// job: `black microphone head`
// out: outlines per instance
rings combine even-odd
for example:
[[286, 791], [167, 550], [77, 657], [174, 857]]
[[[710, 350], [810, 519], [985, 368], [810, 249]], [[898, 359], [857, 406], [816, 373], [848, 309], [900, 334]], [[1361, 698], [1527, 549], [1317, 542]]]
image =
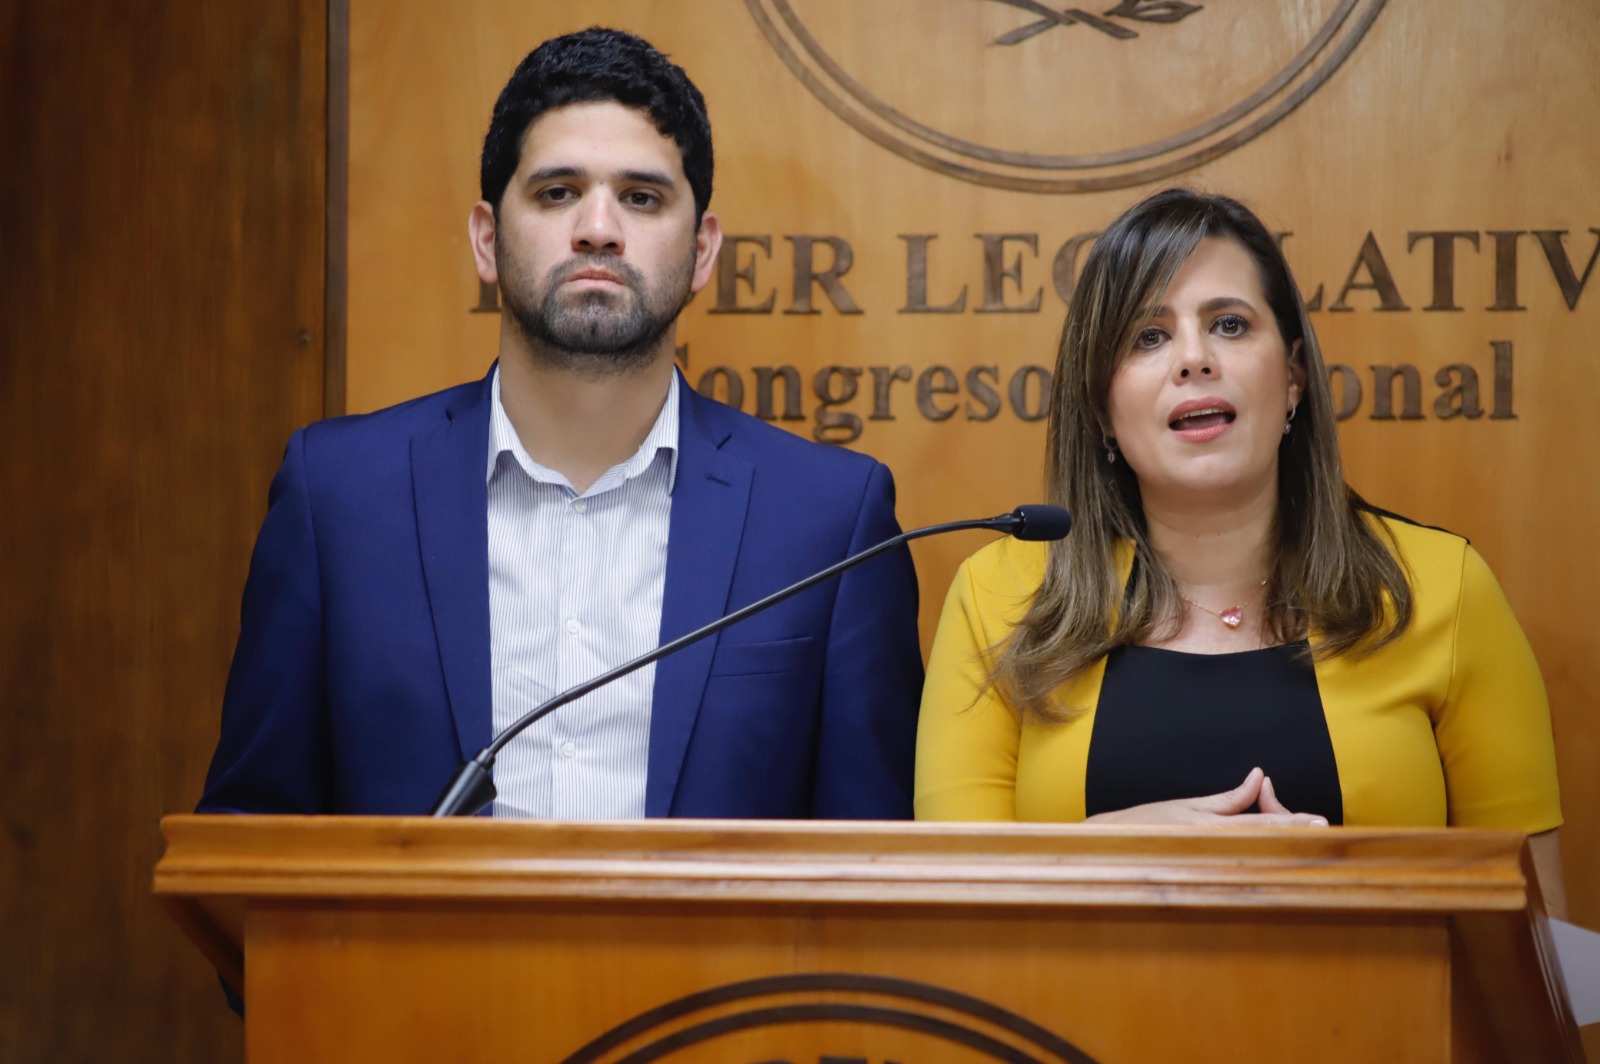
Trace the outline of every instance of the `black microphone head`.
[[1019, 520], [1010, 530], [1010, 534], [1019, 540], [1030, 541], [1055, 541], [1066, 537], [1072, 526], [1072, 517], [1066, 509], [1048, 504], [1029, 504], [1016, 507], [1011, 514]]

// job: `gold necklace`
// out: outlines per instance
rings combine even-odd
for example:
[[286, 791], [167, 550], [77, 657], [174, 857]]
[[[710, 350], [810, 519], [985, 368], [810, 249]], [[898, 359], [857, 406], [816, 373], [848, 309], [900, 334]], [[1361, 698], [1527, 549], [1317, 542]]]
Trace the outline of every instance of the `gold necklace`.
[[1200, 610], [1218, 618], [1227, 628], [1235, 630], [1242, 626], [1244, 619], [1244, 607], [1248, 606], [1255, 601], [1267, 584], [1267, 580], [1262, 580], [1256, 591], [1246, 600], [1241, 604], [1228, 607], [1220, 612], [1209, 608], [1185, 596], [1180, 595], [1182, 601]]

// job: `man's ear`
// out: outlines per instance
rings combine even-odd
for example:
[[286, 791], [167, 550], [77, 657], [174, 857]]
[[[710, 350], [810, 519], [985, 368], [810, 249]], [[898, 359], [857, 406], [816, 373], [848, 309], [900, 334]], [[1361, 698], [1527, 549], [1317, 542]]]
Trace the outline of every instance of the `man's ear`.
[[498, 270], [495, 246], [497, 223], [493, 207], [486, 201], [478, 201], [471, 210], [468, 221], [469, 239], [478, 276], [484, 284], [493, 285], [498, 284]]
[[691, 292], [698, 292], [709, 283], [723, 239], [719, 217], [714, 213], [707, 210], [702, 217], [696, 236], [696, 260], [691, 286]]

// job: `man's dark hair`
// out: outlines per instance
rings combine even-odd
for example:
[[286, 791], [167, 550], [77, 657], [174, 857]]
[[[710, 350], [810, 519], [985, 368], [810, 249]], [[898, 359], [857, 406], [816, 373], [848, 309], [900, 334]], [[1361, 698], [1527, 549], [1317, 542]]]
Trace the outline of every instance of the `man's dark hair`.
[[503, 194], [519, 165], [522, 143], [528, 127], [546, 111], [574, 103], [609, 100], [647, 113], [660, 134], [673, 138], [681, 151], [683, 168], [695, 200], [697, 226], [709, 203], [712, 191], [713, 159], [710, 125], [702, 95], [683, 70], [641, 38], [621, 31], [595, 27], [546, 41], [522, 59], [496, 101], [483, 148], [480, 169], [480, 195], [498, 211]]

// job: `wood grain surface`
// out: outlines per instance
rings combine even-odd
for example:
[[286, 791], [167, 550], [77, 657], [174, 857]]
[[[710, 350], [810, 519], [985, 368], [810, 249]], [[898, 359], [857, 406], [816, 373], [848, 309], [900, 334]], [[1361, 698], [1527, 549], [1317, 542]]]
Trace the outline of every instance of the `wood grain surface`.
[[[1540, 978], [1550, 945], [1520, 834], [1482, 831], [1119, 831], [1100, 827], [622, 821], [589, 826], [468, 820], [179, 816], [163, 821], [169, 848], [155, 871], [155, 888], [247, 995], [252, 1061], [350, 1061], [522, 1055], [554, 1062], [633, 1017], [656, 1016], [594, 1060], [619, 1060], [658, 1037], [686, 1037], [694, 1022], [731, 1025], [754, 1009], [860, 1009], [888, 1004], [948, 1023], [982, 1013], [914, 995], [934, 987], [1030, 1019], [1099, 1060], [1494, 1060], [1579, 1060], [1576, 1033], [1551, 1007], [1561, 988]], [[671, 1060], [967, 1059], [921, 1026], [877, 1026], [869, 1016], [818, 1016], [732, 1033], [670, 1055]], [[768, 984], [758, 995], [731, 989], [753, 980]]]
[[0, 1060], [24, 1063], [238, 1061], [241, 1034], [210, 973], [149, 894], [148, 873], [160, 850], [159, 816], [194, 806], [218, 729], [217, 706], [238, 621], [239, 594], [269, 481], [289, 431], [322, 411], [324, 7], [320, 0], [267, 5], [89, 2], [67, 6], [28, 0], [0, 12], [0, 430], [0, 785]]

